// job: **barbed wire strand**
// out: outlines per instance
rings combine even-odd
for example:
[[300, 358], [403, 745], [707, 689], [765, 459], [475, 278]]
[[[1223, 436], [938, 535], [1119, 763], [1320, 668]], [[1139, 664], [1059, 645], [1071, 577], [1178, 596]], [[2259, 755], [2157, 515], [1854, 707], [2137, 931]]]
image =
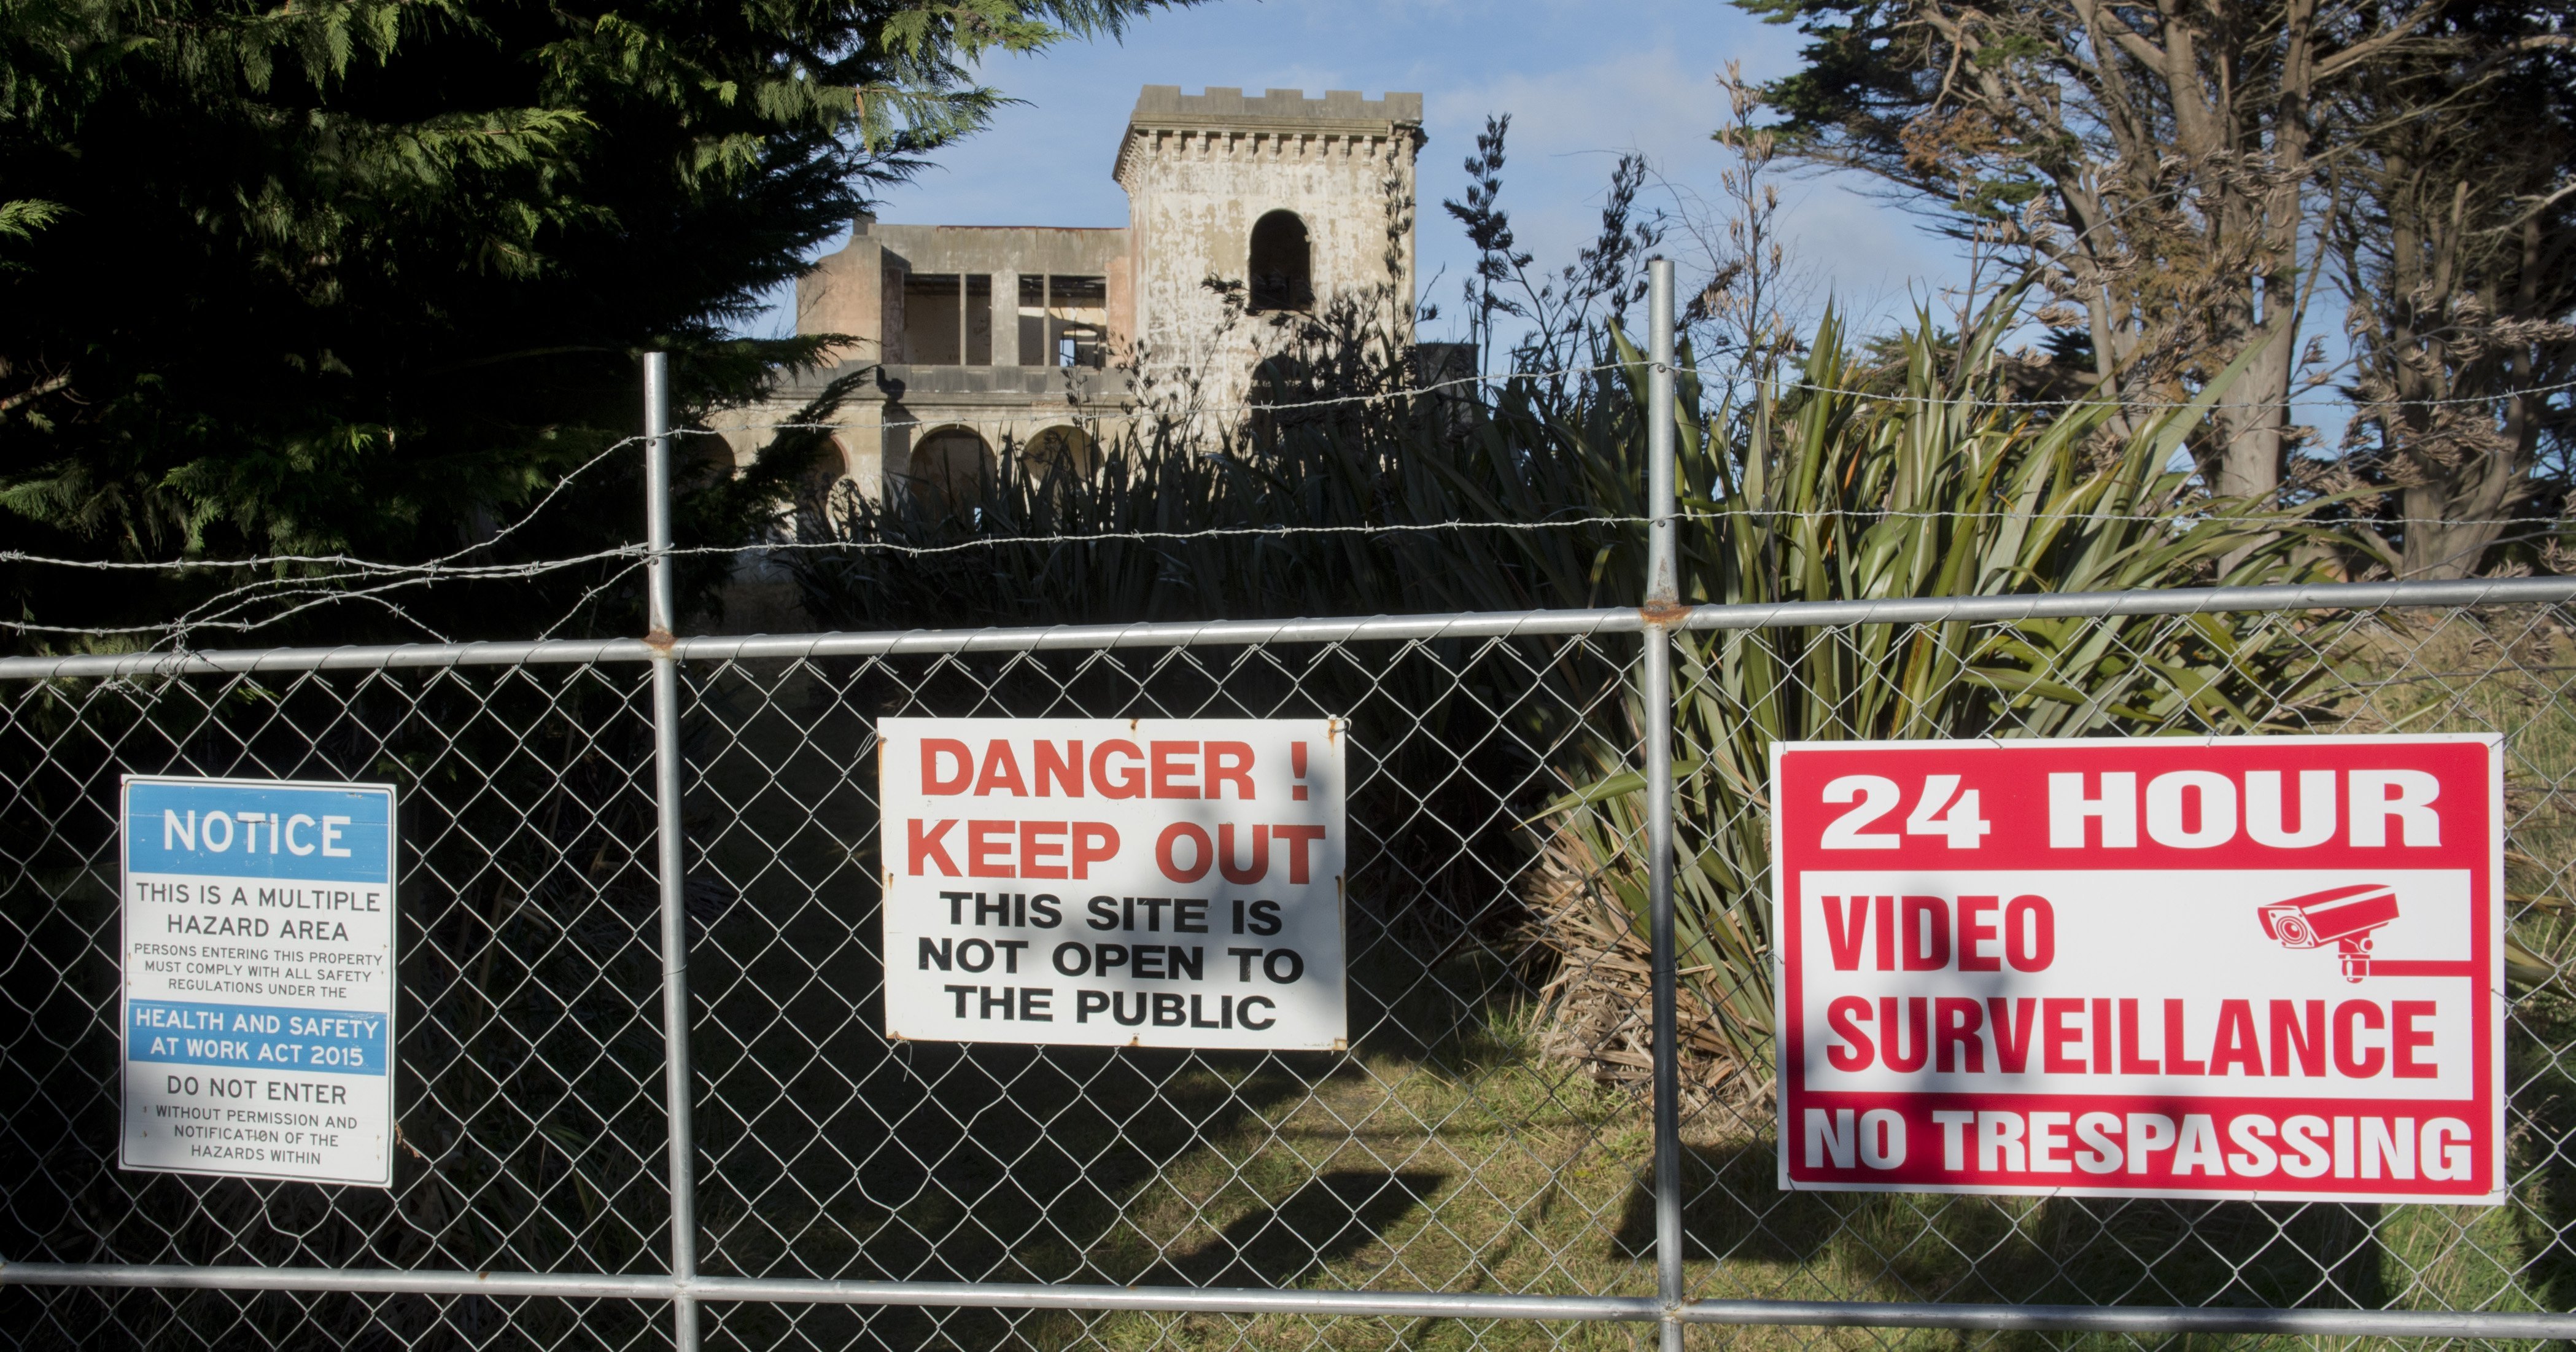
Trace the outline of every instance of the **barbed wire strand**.
[[[351, 576], [326, 574], [264, 579], [208, 597], [176, 620], [125, 626], [69, 626], [0, 619], [0, 628], [20, 633], [75, 637], [115, 638], [162, 634], [181, 635], [191, 631], [249, 632], [264, 628], [321, 605], [348, 599], [379, 599], [392, 592], [460, 580], [527, 579], [596, 562], [620, 559], [641, 560], [650, 558], [650, 546], [635, 543], [568, 558], [478, 569], [470, 579], [453, 568], [407, 574], [388, 568], [361, 575], [378, 580], [375, 586], [351, 588], [326, 586]], [[280, 602], [310, 598], [274, 614], [251, 619], [238, 618], [246, 607], [259, 601]], [[397, 607], [391, 607], [427, 632], [436, 634], [427, 624]]]
[[[753, 545], [685, 547], [666, 551], [666, 558], [830, 550], [888, 553], [924, 557], [999, 546], [1185, 542], [1216, 538], [1354, 534], [1381, 535], [1444, 530], [1495, 529], [1523, 531], [1594, 525], [1644, 525], [1650, 517], [1585, 517], [1553, 522], [1459, 522], [1352, 526], [1237, 527], [1180, 532], [1161, 531], [1037, 536], [999, 536], [938, 546], [913, 546], [881, 541], [777, 541]], [[212, 631], [247, 634], [344, 600], [374, 603], [441, 644], [452, 640], [386, 595], [452, 579], [451, 575], [393, 578], [369, 588], [339, 589], [315, 586], [258, 598], [238, 598], [232, 609], [212, 615], [196, 613], [174, 622], [116, 627], [63, 626], [21, 621], [0, 621], [0, 629], [32, 635], [110, 639], [158, 635], [180, 646], [192, 632]], [[601, 559], [626, 558], [626, 565], [587, 590], [537, 636], [551, 639], [589, 604], [651, 563], [651, 549], [636, 545], [527, 568], [527, 577]], [[297, 599], [298, 603], [274, 614], [248, 619], [230, 618], [252, 599]], [[2099, 519], [2191, 523], [2189, 518], [2072, 515], [2056, 518], [2069, 524]], [[2558, 539], [2556, 530], [2509, 534], [2477, 547]], [[2248, 519], [2234, 522], [2250, 528], [2299, 523]], [[2230, 521], [2210, 516], [2199, 521]]]
[[[1380, 536], [1422, 532], [1480, 530], [1533, 531], [1593, 526], [1643, 526], [1652, 519], [1634, 515], [1581, 517], [1537, 522], [1468, 521], [1347, 525], [1219, 527], [1188, 531], [1087, 532], [1037, 536], [997, 535], [929, 547], [888, 541], [770, 541], [728, 546], [692, 546], [667, 551], [666, 557], [742, 556], [808, 552], [884, 553], [919, 558], [998, 548], [1139, 543], [1175, 544], [1218, 539], [1337, 535]], [[331, 588], [329, 577], [292, 579], [305, 585], [254, 593], [242, 587], [210, 599], [176, 621], [113, 627], [51, 625], [25, 621], [0, 621], [0, 630], [60, 637], [122, 638], [159, 634], [178, 644], [194, 631], [250, 633], [341, 600], [369, 600], [444, 643], [447, 637], [393, 601], [386, 594], [457, 579], [453, 572], [390, 577], [369, 588]], [[540, 635], [550, 638], [591, 603], [650, 562], [650, 547], [637, 543], [567, 559], [490, 568], [478, 576], [529, 578], [589, 563], [623, 559], [626, 565], [589, 589]], [[2095, 522], [2158, 523], [2185, 526], [2214, 523], [2240, 525], [2250, 529], [2318, 523], [2289, 519], [2067, 513], [2027, 515], [2064, 524]], [[1714, 520], [1728, 516], [1880, 516], [1905, 519], [1952, 519], [2022, 515], [2011, 513], [1849, 512], [1793, 512], [1750, 509], [1738, 512], [1683, 512], [1685, 519]], [[255, 601], [296, 601], [270, 616], [237, 618]], [[2542, 530], [2503, 537], [2480, 547], [2557, 538], [2557, 530]], [[2492, 519], [2478, 524], [2533, 524], [2527, 520]]]
[[[1115, 543], [1125, 541], [1185, 542], [1204, 539], [1321, 534], [1373, 534], [1465, 530], [1535, 531], [1593, 526], [1644, 526], [1653, 520], [1643, 515], [1587, 515], [1535, 521], [1454, 520], [1434, 522], [1210, 527], [1191, 530], [1079, 531], [1040, 535], [996, 534], [931, 547], [862, 540], [763, 540], [738, 544], [676, 547], [665, 552], [672, 557], [819, 550], [871, 550], [927, 555], [1008, 546]], [[2036, 522], [2176, 525], [2239, 524], [2252, 528], [2434, 525], [2448, 527], [2576, 525], [2564, 518], [2510, 517], [2320, 517], [2286, 512], [2244, 515], [2208, 512], [2120, 513], [2087, 511], [1927, 510], [1864, 508], [1783, 509], [1726, 506], [1677, 510], [1676, 521], [1714, 522], [1737, 518], [1782, 520], [1969, 521], [2016, 519]], [[649, 558], [650, 546], [636, 542], [561, 558], [503, 565], [365, 564], [365, 574], [409, 581], [524, 580], [588, 563]], [[201, 570], [209, 566], [201, 561], [147, 562], [93, 561], [0, 553], [0, 561], [30, 562], [69, 568]], [[194, 613], [207, 616], [189, 623], [214, 628], [223, 613], [204, 608], [265, 588], [306, 587], [333, 577], [327, 574], [260, 579], [212, 598]], [[60, 631], [127, 634], [141, 629]]]
[[[951, 428], [1010, 429], [1039, 424], [1128, 422], [1159, 417], [1181, 420], [1239, 413], [1280, 413], [1419, 398], [1466, 386], [1590, 375], [1625, 369], [1630, 363], [1611, 362], [1555, 369], [1474, 375], [1384, 390], [1303, 400], [1158, 407], [1139, 402], [1108, 408], [1075, 404], [1033, 406], [1028, 413], [887, 420], [760, 422], [677, 430], [684, 435], [723, 435], [751, 431], [890, 431]], [[2181, 411], [2195, 407], [2195, 400], [2112, 399], [2094, 395], [2047, 399], [1956, 398], [1829, 385], [1795, 379], [1766, 382], [1777, 391], [1822, 394], [1888, 403], [2005, 410], [2062, 411], [2095, 406], [2145, 412]], [[2295, 394], [2287, 398], [2223, 402], [2214, 406], [2231, 409], [2287, 408], [2332, 404], [2360, 409], [2449, 407], [2494, 404], [2508, 398], [2576, 391], [2576, 379], [2493, 395], [2429, 399], [2359, 400], [2337, 394]], [[1700, 367], [1675, 366], [1675, 374], [1710, 375]], [[927, 392], [917, 402], [935, 403], [939, 392]]]
[[[557, 480], [527, 512], [491, 536], [424, 563], [396, 564], [343, 554], [154, 561], [80, 560], [0, 550], [0, 561], [79, 569], [184, 572], [290, 566], [331, 570], [258, 579], [208, 597], [176, 620], [147, 625], [92, 627], [0, 620], [0, 629], [30, 634], [108, 638], [161, 634], [181, 640], [191, 631], [250, 632], [340, 600], [371, 600], [434, 636], [436, 631], [385, 596], [389, 592], [450, 580], [524, 580], [592, 563], [626, 560], [629, 565], [586, 591], [549, 634], [634, 570], [649, 552], [641, 545], [624, 545], [571, 557], [510, 564], [466, 564], [461, 560], [495, 546], [529, 525], [587, 472], [648, 438], [632, 435], [611, 443]], [[984, 549], [1323, 535], [1379, 535], [1458, 530], [1529, 531], [1646, 524], [1644, 516], [1587, 516], [1535, 522], [1464, 521], [1409, 523], [1211, 527], [1192, 531], [1119, 531], [989, 536], [937, 545], [851, 540], [771, 540], [669, 551], [672, 556], [744, 555], [815, 551], [879, 552], [924, 557]], [[1726, 507], [1679, 513], [1686, 521], [1749, 517], [1780, 519], [1970, 520], [2033, 515], [2069, 522], [2092, 521], [2188, 525], [2235, 519], [2219, 515], [1906, 511], [1890, 509], [1772, 509]], [[1232, 412], [1287, 412], [1409, 399], [1465, 386], [1593, 375], [1633, 365], [1613, 362], [1546, 370], [1481, 374], [1399, 389], [1286, 402], [1250, 402], [1182, 410], [1183, 417]], [[1107, 422], [1165, 415], [1145, 407], [1098, 411], [1076, 408], [981, 420], [933, 419], [891, 422], [783, 422], [675, 429], [675, 435], [720, 436], [743, 432], [899, 430], [908, 427], [1019, 426], [1051, 416]], [[1781, 381], [1772, 388], [1887, 401], [1993, 408], [2065, 409], [2107, 403], [2097, 397], [2051, 400], [1965, 400]], [[2532, 526], [2534, 518], [2369, 518], [2349, 525]], [[2496, 396], [2393, 402], [2412, 407], [2494, 403]], [[255, 604], [295, 602], [266, 617], [243, 618]], [[2518, 392], [2544, 395], [2576, 388], [2574, 380]], [[2176, 409], [2189, 404], [2127, 401], [2126, 409]], [[2248, 524], [2310, 524], [2296, 516], [2283, 521], [2255, 517]], [[378, 585], [354, 588], [329, 585], [355, 579], [377, 580]]]
[[[1414, 523], [1216, 527], [1185, 531], [1066, 532], [1043, 535], [995, 535], [938, 545], [914, 545], [882, 540], [778, 540], [726, 546], [694, 546], [670, 550], [673, 557], [824, 552], [884, 553], [926, 557], [999, 547], [1174, 543], [1233, 538], [1279, 538], [1310, 535], [1377, 535], [1466, 530], [1535, 531], [1598, 526], [1646, 526], [1653, 518], [1627, 514], [1529, 522], [1461, 521]], [[2346, 522], [2289, 516], [2161, 515], [2118, 513], [2071, 513], [1797, 512], [1749, 509], [1731, 512], [1679, 512], [1676, 519], [1713, 522], [1730, 516], [1829, 519], [1838, 516], [1869, 516], [1908, 520], [1962, 520], [2013, 517], [2039, 523], [2078, 524], [2092, 523], [2161, 524], [2190, 527], [2206, 524], [2236, 525], [2251, 530], [2341, 526]], [[2535, 525], [2534, 518], [2443, 521], [2447, 525]], [[2556, 538], [2554, 529], [2516, 538]], [[2359, 524], [2389, 524], [2375, 520]]]
[[24, 563], [109, 570], [203, 571], [295, 565], [335, 565], [363, 571], [410, 572], [433, 570], [468, 576], [480, 571], [504, 571], [519, 565], [456, 565], [454, 561], [496, 545], [528, 524], [579, 478], [620, 451], [643, 443], [649, 438], [631, 436], [612, 443], [562, 476], [530, 510], [486, 539], [473, 542], [445, 556], [416, 564], [392, 564], [344, 554], [314, 555], [280, 554], [221, 559], [182, 559], [159, 561], [76, 560], [38, 555], [18, 550], [0, 550], [0, 563]]
[[[617, 452], [646, 442], [645, 436], [630, 436], [613, 443], [556, 481], [545, 496], [506, 528], [440, 558], [414, 564], [394, 564], [343, 554], [314, 555], [278, 554], [229, 559], [186, 559], [159, 561], [78, 560], [0, 549], [0, 562], [108, 570], [192, 571], [284, 566], [335, 566], [363, 572], [449, 572], [461, 577], [508, 574], [518, 565], [460, 565], [454, 561], [492, 547], [529, 524], [581, 476]], [[673, 429], [673, 436], [721, 437], [744, 431], [839, 431], [961, 427], [1014, 427], [1051, 416], [1085, 418], [1095, 421], [1132, 421], [1139, 415], [1134, 409], [1111, 412], [1049, 410], [1043, 413], [990, 419], [928, 419], [892, 422], [797, 421]], [[1623, 368], [1624, 363], [1605, 363], [1546, 371], [1520, 371], [1458, 378], [1425, 386], [1284, 403], [1247, 403], [1206, 408], [1198, 412], [1281, 412], [1410, 398], [1462, 385], [1596, 373]], [[1791, 382], [1786, 388], [1879, 400], [2007, 408], [2070, 408], [2105, 402], [2094, 398], [2045, 401], [1959, 401]], [[2415, 407], [2493, 403], [2507, 395], [2436, 400], [2390, 401], [2386, 406]], [[2379, 518], [2389, 523], [2482, 524], [2436, 518]], [[2576, 390], [2576, 379], [2520, 392], [2530, 394]], [[2126, 408], [2181, 409], [2189, 404], [2128, 402]], [[2525, 517], [2483, 524], [2509, 524]]]

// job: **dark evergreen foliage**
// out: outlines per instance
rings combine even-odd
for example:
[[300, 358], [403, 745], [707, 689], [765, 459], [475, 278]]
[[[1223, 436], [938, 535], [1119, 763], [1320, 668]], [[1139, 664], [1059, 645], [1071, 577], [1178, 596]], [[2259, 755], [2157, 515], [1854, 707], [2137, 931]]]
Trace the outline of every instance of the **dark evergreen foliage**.
[[[1107, 33], [1158, 0], [757, 0], [740, 3], [483, 0], [0, 0], [0, 515], [10, 547], [36, 554], [129, 560], [335, 553], [416, 561], [468, 547], [535, 501], [563, 472], [638, 429], [637, 352], [669, 348], [683, 406], [700, 408], [753, 395], [780, 365], [812, 360], [821, 340], [729, 341], [726, 328], [922, 154], [978, 126], [1001, 97], [969, 79], [965, 64], [986, 50], [1031, 50], [1067, 33]], [[249, 574], [229, 568], [161, 581], [0, 562], [0, 618], [88, 626], [156, 619]], [[617, 457], [504, 547], [553, 557], [641, 537], [632, 455]], [[511, 632], [553, 614], [599, 578], [565, 573], [557, 586], [496, 595], [451, 589], [403, 603], [440, 633]], [[710, 472], [687, 512], [698, 531], [740, 538], [769, 495]], [[345, 603], [262, 641], [421, 629]]]

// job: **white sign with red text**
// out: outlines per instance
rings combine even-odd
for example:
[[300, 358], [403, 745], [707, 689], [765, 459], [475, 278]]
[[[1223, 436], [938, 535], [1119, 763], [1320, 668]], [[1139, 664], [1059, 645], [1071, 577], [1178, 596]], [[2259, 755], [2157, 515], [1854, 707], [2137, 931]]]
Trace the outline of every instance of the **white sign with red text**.
[[2501, 741], [2484, 735], [1779, 744], [1772, 751], [1782, 1187], [1805, 1189], [2491, 1203], [2504, 1199]]
[[1343, 751], [1348, 727], [1339, 719], [880, 719], [887, 1036], [902, 1039], [1241, 1049], [1342, 1049], [1347, 1035], [1342, 897], [1346, 836]]

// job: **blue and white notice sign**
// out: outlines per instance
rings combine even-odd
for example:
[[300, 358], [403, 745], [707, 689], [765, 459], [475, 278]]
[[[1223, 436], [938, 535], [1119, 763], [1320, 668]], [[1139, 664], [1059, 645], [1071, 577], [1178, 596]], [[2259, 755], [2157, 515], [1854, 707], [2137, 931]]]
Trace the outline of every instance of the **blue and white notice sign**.
[[128, 1169], [326, 1183], [389, 1186], [393, 1135], [395, 845], [393, 788], [389, 785], [126, 776], [122, 785], [123, 1115], [119, 1164]]

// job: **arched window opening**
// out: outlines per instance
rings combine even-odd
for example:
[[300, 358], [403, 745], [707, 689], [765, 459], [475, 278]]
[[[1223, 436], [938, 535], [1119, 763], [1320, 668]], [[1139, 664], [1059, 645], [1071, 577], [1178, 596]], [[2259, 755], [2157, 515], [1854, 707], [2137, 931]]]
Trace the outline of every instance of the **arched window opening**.
[[933, 430], [916, 442], [911, 454], [908, 475], [911, 490], [928, 514], [935, 517], [962, 515], [974, 509], [980, 500], [983, 485], [994, 469], [992, 451], [984, 438], [970, 427], [950, 426]]
[[800, 511], [818, 515], [826, 521], [836, 520], [846, 508], [842, 489], [849, 485], [850, 459], [847, 447], [838, 436], [828, 435], [821, 438], [814, 447], [798, 480], [796, 502]]
[[1293, 211], [1275, 210], [1260, 216], [1251, 233], [1249, 267], [1249, 302], [1251, 311], [1311, 311], [1313, 300], [1310, 241], [1305, 223]]
[[1024, 453], [1029, 479], [1039, 482], [1049, 480], [1070, 481], [1086, 477], [1097, 462], [1096, 448], [1091, 438], [1078, 427], [1059, 425], [1046, 428], [1035, 434], [1026, 445]]
[[836, 483], [849, 475], [849, 457], [847, 448], [838, 435], [825, 435], [815, 446], [801, 476], [804, 489], [817, 496], [827, 494]]

